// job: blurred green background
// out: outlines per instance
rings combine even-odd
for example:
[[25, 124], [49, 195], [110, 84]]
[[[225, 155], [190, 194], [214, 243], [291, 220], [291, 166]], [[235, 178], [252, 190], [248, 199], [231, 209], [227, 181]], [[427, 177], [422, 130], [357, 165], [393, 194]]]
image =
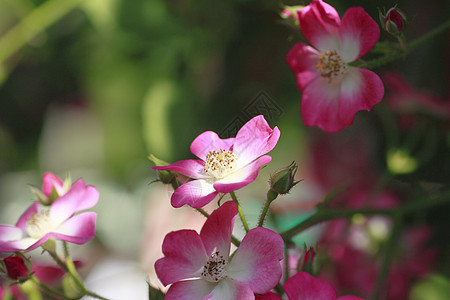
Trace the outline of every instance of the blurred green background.
[[[304, 136], [318, 129], [303, 127], [299, 113], [300, 96], [293, 75], [285, 62], [285, 54], [301, 37], [299, 31], [286, 25], [279, 16], [283, 3], [277, 1], [131, 0], [0, 0], [0, 191], [1, 223], [14, 223], [19, 213], [33, 199], [25, 184], [39, 185], [42, 172], [51, 171], [63, 176], [69, 170], [74, 178], [82, 177], [101, 190], [101, 210], [114, 215], [121, 210], [137, 232], [136, 237], [126, 237], [132, 245], [139, 245], [139, 229], [149, 183], [156, 177], [146, 156], [151, 153], [167, 161], [190, 158], [189, 145], [198, 134], [206, 130], [226, 133], [235, 120], [245, 120], [248, 105], [263, 95], [278, 107], [277, 113], [267, 118], [271, 126], [278, 125], [283, 133], [269, 170], [286, 165], [302, 155], [306, 143]], [[403, 74], [419, 89], [430, 92], [440, 98], [448, 97], [450, 83], [449, 38], [448, 31], [418, 48], [406, 57], [375, 71], [395, 70]], [[354, 1], [327, 1], [342, 14], [350, 6], [361, 5], [378, 23], [378, 9], [387, 9], [397, 4], [408, 17], [407, 39], [415, 39], [448, 19], [450, 8], [447, 0], [423, 1]], [[424, 172], [430, 181], [443, 182], [444, 166], [430, 166]], [[102, 232], [117, 231], [126, 236], [127, 229], [117, 225]], [[373, 118], [369, 113], [359, 112], [356, 120]], [[395, 41], [389, 34], [382, 33], [381, 40]], [[308, 4], [304, 1], [285, 1], [290, 5]]]

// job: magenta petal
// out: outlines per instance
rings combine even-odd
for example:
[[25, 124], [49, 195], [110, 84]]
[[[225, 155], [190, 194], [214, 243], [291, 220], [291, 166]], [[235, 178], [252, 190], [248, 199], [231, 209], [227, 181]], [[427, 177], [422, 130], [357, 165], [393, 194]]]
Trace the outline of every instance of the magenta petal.
[[267, 153], [273, 149], [277, 143], [280, 136], [280, 130], [276, 127], [272, 130], [262, 115], [258, 115], [250, 120], [238, 131], [233, 149], [233, 152], [238, 156], [237, 165], [237, 170], [245, 166], [257, 158]]
[[24, 233], [20, 228], [13, 226], [5, 225], [1, 225], [0, 228], [0, 252], [11, 252], [23, 250], [23, 248], [17, 248], [17, 247], [14, 242], [15, 241], [19, 240], [23, 237]]
[[191, 152], [199, 158], [204, 161], [206, 160], [206, 156], [209, 152], [214, 150], [217, 151], [221, 149], [228, 150], [234, 145], [235, 138], [222, 139], [214, 132], [210, 131], [206, 131], [199, 135], [192, 143], [190, 148]]
[[86, 186], [83, 180], [81, 178], [75, 182], [67, 193], [60, 197], [56, 199], [54, 203], [50, 206], [50, 214], [52, 218], [58, 223], [59, 222], [61, 223], [66, 220], [70, 217], [75, 213], [82, 210], [88, 209], [92, 207], [98, 202], [99, 196], [99, 192], [95, 187], [91, 186]]
[[65, 222], [59, 226], [53, 234], [54, 238], [77, 244], [83, 244], [90, 240], [96, 235], [95, 230], [96, 220], [97, 214], [93, 212], [86, 212], [77, 215], [69, 219]]
[[283, 258], [284, 243], [280, 235], [266, 228], [261, 227], [257, 227], [248, 232], [230, 263], [228, 271], [228, 276], [234, 280], [242, 283], [250, 287], [256, 293], [263, 294], [274, 288], [281, 278], [282, 272], [280, 262]]
[[299, 42], [289, 51], [286, 57], [286, 61], [290, 68], [296, 76], [297, 86], [301, 92], [312, 80], [320, 75], [316, 68], [319, 53], [313, 48], [301, 42]]
[[200, 299], [204, 299], [212, 290], [216, 285], [216, 284], [208, 282], [205, 280], [188, 280], [186, 281], [182, 281], [174, 283], [169, 289], [167, 293], [164, 298], [166, 300], [185, 300]]
[[204, 180], [194, 180], [183, 184], [175, 190], [171, 198], [171, 203], [173, 207], [178, 208], [186, 204], [194, 208], [202, 207], [212, 201], [218, 193], [213, 187], [213, 185], [209, 183]]
[[354, 116], [358, 111], [365, 110], [369, 111], [371, 108], [382, 100], [384, 93], [384, 88], [381, 79], [373, 72], [366, 69], [350, 68], [348, 72], [345, 76], [341, 84], [341, 93], [339, 103], [339, 118], [342, 123], [348, 125], [352, 124]]
[[272, 292], [269, 292], [263, 295], [260, 295], [256, 294], [255, 296], [255, 300], [282, 300], [282, 298], [276, 294]]
[[234, 219], [238, 212], [237, 204], [231, 201], [227, 201], [210, 215], [203, 226], [200, 235], [202, 240], [207, 254], [211, 255], [215, 249], [220, 252], [221, 255], [228, 258], [230, 250], [231, 236], [234, 224]]
[[339, 36], [340, 18], [336, 10], [330, 5], [320, 0], [313, 0], [310, 4], [301, 9], [298, 13], [299, 22], [302, 33], [311, 44], [316, 48], [320, 50], [339, 50]]
[[351, 62], [361, 57], [374, 47], [378, 40], [380, 35], [380, 30], [376, 22], [366, 13], [362, 7], [353, 7], [348, 9], [342, 19], [341, 28], [341, 45], [340, 52], [345, 62]]
[[320, 300], [332, 300], [336, 299], [336, 293], [332, 286], [326, 282], [318, 279], [314, 277], [308, 273], [304, 272], [299, 272], [287, 280], [283, 287], [289, 299]]
[[344, 296], [337, 298], [337, 300], [363, 300], [365, 299], [355, 296], [351, 295], [348, 295]]
[[322, 77], [319, 77], [312, 81], [305, 89], [302, 96], [301, 105], [301, 114], [303, 121], [306, 126], [318, 126], [323, 130], [329, 132], [338, 132], [350, 124], [342, 124], [338, 116], [340, 91], [340, 83], [330, 82], [326, 79]]
[[205, 162], [201, 160], [190, 159], [188, 160], [182, 160], [171, 164], [167, 166], [156, 166], [151, 169], [158, 170], [167, 170], [179, 173], [194, 179], [202, 179], [209, 178], [204, 171], [204, 166]]
[[181, 230], [167, 234], [162, 245], [162, 250], [165, 257], [158, 260], [155, 264], [155, 269], [158, 276], [162, 283], [166, 285], [185, 279], [200, 277], [201, 268], [204, 266], [208, 258], [207, 254], [205, 251], [202, 240], [198, 234], [198, 233], [193, 230]]
[[24, 231], [26, 230], [26, 223], [29, 218], [34, 214], [39, 212], [40, 204], [40, 202], [39, 201], [35, 201], [21, 216], [16, 224], [16, 226]]
[[233, 191], [237, 190], [245, 186], [254, 181], [257, 177], [259, 172], [262, 167], [270, 162], [272, 158], [268, 154], [257, 159], [248, 165], [244, 167], [222, 179], [218, 181], [213, 184], [214, 189], [222, 193], [229, 193]]

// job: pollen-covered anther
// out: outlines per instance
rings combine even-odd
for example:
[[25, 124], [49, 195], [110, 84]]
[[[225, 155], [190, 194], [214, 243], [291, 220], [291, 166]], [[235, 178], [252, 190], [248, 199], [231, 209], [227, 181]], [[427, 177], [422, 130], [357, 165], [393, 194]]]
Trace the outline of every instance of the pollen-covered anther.
[[334, 78], [339, 78], [347, 72], [348, 68], [347, 64], [343, 60], [336, 50], [327, 50], [318, 55], [318, 61], [315, 67], [320, 72], [322, 77], [330, 79], [329, 80], [330, 83]]
[[49, 216], [49, 212], [47, 211], [42, 211], [38, 213], [34, 213], [26, 222], [26, 231], [29, 236], [33, 238], [37, 238], [38, 239], [42, 237], [47, 233], [52, 231], [55, 227], [50, 217]]
[[210, 256], [210, 257], [205, 265], [204, 266], [201, 275], [204, 279], [210, 282], [217, 282], [227, 276], [226, 268], [228, 264], [228, 261], [217, 251]]
[[230, 174], [236, 170], [237, 160], [238, 158], [234, 155], [232, 151], [223, 149], [221, 149], [218, 151], [213, 150], [209, 152], [206, 157], [206, 161], [204, 167], [204, 171], [209, 175], [216, 178], [222, 178]]

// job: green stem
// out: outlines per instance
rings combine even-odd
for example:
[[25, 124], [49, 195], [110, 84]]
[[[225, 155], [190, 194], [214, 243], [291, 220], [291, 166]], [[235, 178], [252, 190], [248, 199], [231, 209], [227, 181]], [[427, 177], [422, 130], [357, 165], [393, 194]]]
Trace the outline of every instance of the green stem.
[[94, 298], [104, 300], [109, 300], [86, 289], [82, 281], [80, 276], [77, 271], [73, 261], [70, 256], [69, 253], [67, 244], [64, 240], [63, 245], [64, 253], [66, 261], [67, 269], [70, 276], [71, 276], [75, 283], [77, 285], [84, 295], [88, 295]]
[[388, 54], [382, 57], [374, 59], [365, 63], [365, 64], [359, 67], [370, 69], [376, 68], [391, 62], [405, 55], [412, 50], [425, 42], [439, 34], [449, 27], [450, 27], [450, 20], [447, 21], [440, 25], [421, 37], [413, 41], [406, 46], [404, 50], [400, 49], [396, 49], [395, 53]]
[[257, 224], [257, 227], [262, 227], [266, 216], [269, 210], [270, 205], [274, 199], [275, 200], [277, 197], [279, 195], [271, 191], [270, 190], [267, 194], [267, 199], [265, 203], [262, 211]]
[[207, 218], [209, 217], [209, 215], [206, 211], [201, 208], [195, 208], [197, 211], [201, 213], [201, 214]]
[[234, 192], [230, 192], [230, 194], [233, 200], [238, 206], [238, 210], [240, 218], [244, 227], [247, 233], [249, 231], [249, 227], [244, 214], [237, 198]]
[[59, 299], [70, 300], [72, 300], [72, 298], [70, 298], [59, 292], [50, 288], [41, 282], [37, 277], [33, 276], [30, 277], [30, 278], [32, 282], [36, 284], [43, 292], [50, 296], [55, 296]]
[[450, 192], [446, 191], [439, 196], [432, 199], [425, 199], [414, 201], [393, 209], [376, 209], [366, 208], [353, 210], [343, 209], [334, 209], [332, 210], [324, 208], [319, 209], [312, 215], [303, 221], [291, 228], [281, 233], [284, 240], [289, 240], [294, 236], [312, 226], [322, 222], [338, 218], [352, 218], [355, 214], [372, 215], [385, 215], [393, 217], [399, 214], [403, 215], [425, 210], [437, 206], [445, 204], [450, 204]]
[[398, 214], [393, 217], [393, 226], [392, 231], [385, 247], [383, 256], [381, 264], [375, 285], [374, 291], [371, 298], [372, 300], [376, 300], [379, 298], [385, 282], [389, 272], [389, 266], [392, 260], [393, 254], [401, 232], [400, 228], [402, 223], [402, 218], [400, 214]]
[[61, 18], [77, 6], [84, 0], [50, 0], [45, 2], [40, 6], [34, 9], [16, 25], [5, 34], [0, 40], [0, 65], [2, 65], [8, 58], [25, 45], [31, 39]]

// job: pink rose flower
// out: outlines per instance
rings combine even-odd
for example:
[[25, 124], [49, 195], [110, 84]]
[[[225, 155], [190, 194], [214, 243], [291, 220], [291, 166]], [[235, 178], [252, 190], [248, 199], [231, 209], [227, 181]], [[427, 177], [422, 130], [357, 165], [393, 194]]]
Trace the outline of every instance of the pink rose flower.
[[299, 22], [301, 31], [313, 47], [309, 46], [302, 42], [297, 43], [287, 54], [286, 61], [296, 76], [297, 86], [302, 93], [301, 108], [302, 118], [306, 126], [317, 126], [328, 132], [337, 132], [352, 124], [354, 116], [359, 110], [369, 110], [383, 98], [384, 89], [381, 79], [371, 71], [349, 66], [349, 63], [358, 59], [372, 49], [378, 40], [380, 33], [378, 25], [361, 7], [353, 7], [348, 10], [341, 20], [336, 10], [328, 4], [320, 0], [313, 0], [309, 5], [298, 11]]
[[39, 201], [34, 202], [23, 214], [19, 219], [15, 226], [4, 225], [0, 226], [0, 252], [30, 251], [36, 248], [50, 239], [58, 239], [77, 244], [83, 244], [95, 236], [95, 231], [96, 213], [91, 212], [87, 212], [76, 215], [74, 214], [78, 212], [92, 207], [97, 203], [99, 195], [97, 189], [92, 186], [86, 186], [83, 180], [79, 179], [72, 186], [68, 192], [54, 201], [48, 209], [40, 205]]
[[172, 206], [177, 208], [187, 204], [195, 208], [201, 207], [212, 201], [218, 193], [229, 193], [247, 185], [255, 180], [261, 168], [271, 161], [271, 157], [265, 154], [274, 148], [280, 136], [280, 130], [276, 127], [272, 130], [262, 115], [258, 115], [247, 122], [238, 132], [235, 138], [221, 139], [215, 132], [207, 131], [199, 135], [192, 143], [190, 149], [200, 160], [196, 159], [182, 160], [167, 166], [152, 167], [156, 170], [170, 170], [184, 175], [194, 179], [177, 188], [171, 198]]
[[237, 205], [233, 201], [228, 201], [210, 215], [199, 234], [193, 230], [182, 230], [169, 233], [165, 238], [162, 247], [164, 257], [158, 260], [155, 265], [156, 272], [163, 285], [171, 285], [166, 295], [166, 300], [175, 299], [179, 300], [188, 299], [231, 299], [254, 299], [254, 293], [265, 294], [279, 282], [282, 272], [280, 262], [283, 257], [283, 240], [278, 234], [268, 229], [261, 227], [254, 228], [247, 233], [231, 260], [230, 251], [231, 235], [235, 217], [238, 211]]

